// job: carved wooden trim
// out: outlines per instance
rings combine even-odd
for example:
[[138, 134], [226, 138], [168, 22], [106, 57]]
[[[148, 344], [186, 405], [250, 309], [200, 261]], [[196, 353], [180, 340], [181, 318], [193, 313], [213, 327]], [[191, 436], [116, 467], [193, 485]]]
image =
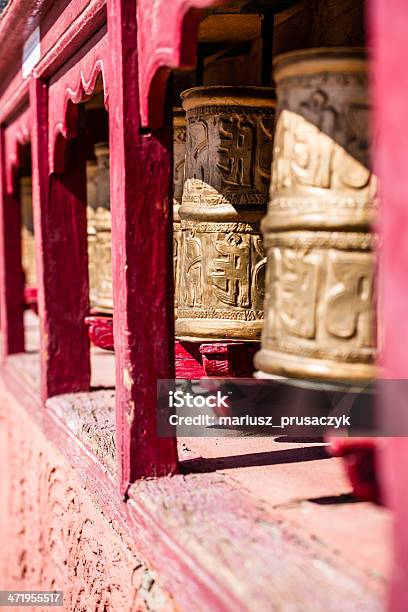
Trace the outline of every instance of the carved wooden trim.
[[30, 140], [31, 136], [32, 118], [31, 108], [27, 105], [4, 130], [5, 150], [5, 159], [6, 185], [7, 193], [12, 194], [16, 187], [15, 183], [16, 173], [21, 162], [21, 146], [27, 144]]
[[[86, 44], [89, 39], [106, 23], [106, 0], [91, 0], [87, 4], [87, 0], [71, 0], [69, 7], [69, 14], [59, 14], [54, 25], [52, 21], [51, 35], [48, 30], [42, 34], [42, 42], [44, 46], [43, 56], [34, 69], [34, 76], [44, 78], [52, 77], [58, 69]], [[48, 24], [44, 24], [45, 31]], [[76, 13], [76, 17], [71, 17]]]
[[14, 115], [17, 109], [24, 106], [28, 97], [29, 83], [29, 79], [22, 81], [19, 73], [12, 80], [1, 97], [0, 119], [0, 123], [7, 123]]
[[84, 48], [69, 61], [51, 80], [49, 91], [49, 120], [48, 124], [49, 136], [49, 169], [50, 173], [63, 171], [66, 146], [66, 142], [77, 135], [77, 105], [87, 99], [94, 93], [100, 90], [104, 91], [105, 106], [108, 107], [108, 87], [109, 79], [107, 75], [109, 70], [108, 37], [105, 26], [98, 33], [94, 35]]
[[140, 113], [142, 126], [148, 126], [152, 128], [159, 128], [163, 121], [163, 102], [168, 75], [171, 69], [193, 67], [195, 63], [198, 27], [202, 10], [215, 5], [225, 4], [228, 0], [171, 0], [138, 0], [137, 5], [138, 35]]

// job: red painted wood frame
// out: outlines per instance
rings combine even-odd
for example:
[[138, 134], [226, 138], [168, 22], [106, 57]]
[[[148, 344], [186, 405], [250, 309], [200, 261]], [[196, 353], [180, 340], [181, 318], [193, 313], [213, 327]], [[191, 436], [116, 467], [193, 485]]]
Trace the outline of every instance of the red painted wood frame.
[[[55, 29], [45, 28], [43, 55], [30, 82], [35, 230], [38, 237], [39, 312], [43, 334], [41, 360], [43, 398], [62, 392], [89, 388], [89, 351], [83, 319], [87, 302], [83, 160], [77, 147], [79, 163], [72, 163], [72, 151], [64, 140], [75, 137], [75, 105], [97, 85], [96, 75], [103, 73], [105, 84], [113, 83], [107, 102], [110, 108], [111, 188], [115, 318], [118, 452], [122, 493], [138, 477], [172, 472], [176, 466], [175, 440], [158, 440], [155, 433], [156, 379], [173, 375], [173, 315], [170, 247], [171, 209], [169, 202], [171, 167], [170, 120], [165, 116], [164, 94], [170, 69], [193, 64], [199, 10], [215, 4], [213, 0], [137, 0], [138, 21], [136, 29], [136, 3], [125, 0], [108, 0], [106, 17], [105, 0], [72, 0]], [[385, 373], [388, 377], [407, 378], [408, 327], [404, 323], [408, 309], [406, 228], [408, 224], [408, 146], [408, 75], [404, 61], [407, 45], [408, 8], [405, 0], [368, 0], [374, 63], [376, 120], [381, 136], [376, 152], [376, 162], [382, 185], [383, 204], [379, 227], [382, 237], [382, 281]], [[19, 303], [22, 285], [19, 276], [20, 258], [16, 241], [18, 223], [12, 181], [13, 156], [5, 152], [15, 150], [11, 144], [27, 137], [16, 122], [28, 90], [19, 73], [2, 93], [0, 153], [1, 159], [0, 201], [1, 316], [4, 354], [23, 350], [21, 314]], [[396, 516], [396, 568], [391, 595], [392, 611], [406, 610], [405, 584], [408, 578], [408, 531], [406, 516], [408, 509], [408, 442], [403, 438], [388, 441], [388, 453], [383, 475]], [[17, 30], [23, 31], [24, 15], [45, 2], [15, 0]], [[79, 54], [71, 67], [72, 81], [59, 89], [56, 73], [75, 53]], [[100, 49], [109, 35], [109, 52], [97, 58], [96, 48]], [[72, 266], [63, 260], [69, 243], [74, 251]], [[107, 18], [108, 34], [96, 37]], [[51, 113], [55, 120], [56, 132], [48, 129]], [[66, 183], [72, 179], [76, 188], [70, 192]], [[94, 47], [83, 45], [94, 35]], [[84, 79], [80, 78], [80, 65], [86, 69]], [[6, 25], [0, 22], [2, 41]], [[63, 285], [60, 272], [66, 273]], [[58, 173], [49, 175], [54, 166]], [[3, 56], [0, 67], [8, 60]]]
[[[158, 439], [156, 431], [156, 379], [174, 376], [174, 341], [171, 215], [172, 117], [165, 112], [166, 80], [171, 68], [194, 65], [198, 10], [213, 3], [207, 0], [173, 2], [170, 16], [168, 3], [158, 2], [144, 6], [138, 2], [138, 24], [136, 18], [136, 5], [122, 0], [110, 0], [107, 5], [108, 37], [101, 31], [62, 68], [63, 74], [53, 76], [49, 89], [48, 171], [67, 171], [65, 155], [66, 140], [76, 135], [76, 104], [94, 91], [98, 74], [102, 74], [107, 107], [115, 109], [109, 116], [110, 140], [114, 305], [114, 334], [115, 338], [117, 442], [122, 493], [136, 478], [172, 473], [176, 468], [176, 440]], [[51, 287], [39, 286], [39, 305], [43, 312], [44, 334], [48, 345], [43, 352], [49, 362], [42, 367], [46, 377], [43, 381], [44, 398], [52, 394], [83, 389], [89, 384], [89, 355], [83, 322], [88, 292], [87, 279], [84, 267], [85, 231], [84, 206], [80, 218], [76, 220], [73, 236], [65, 236], [66, 244], [75, 237], [79, 246], [75, 270], [64, 269], [65, 256], [59, 248], [61, 278], [75, 282], [77, 291], [71, 289], [70, 302], [71, 321], [76, 316], [74, 328], [66, 329], [62, 304], [55, 298], [64, 288], [54, 280]], [[44, 214], [44, 196], [39, 207], [34, 203], [42, 247], [51, 248], [50, 234], [59, 226], [61, 231], [61, 211], [53, 220]], [[42, 257], [42, 263], [58, 261], [58, 252], [47, 251]], [[146, 105], [153, 107], [141, 130], [140, 118]], [[77, 154], [75, 183], [83, 182], [83, 167], [80, 171]], [[64, 345], [64, 354], [50, 350], [53, 337], [55, 346]], [[144, 71], [153, 57], [154, 61], [146, 81]], [[42, 278], [46, 283], [54, 275], [43, 270]], [[34, 99], [41, 88], [38, 82], [32, 89]], [[44, 151], [45, 141], [36, 143], [38, 152]], [[81, 349], [80, 368], [78, 364], [78, 345]], [[41, 101], [37, 98], [36, 108], [41, 111]], [[47, 203], [48, 212], [54, 209], [51, 203]], [[57, 190], [55, 201], [61, 196]]]
[[[55, 26], [59, 33], [57, 43], [51, 39], [49, 23], [42, 34], [43, 54], [29, 82], [33, 176], [33, 203], [38, 283], [38, 304], [41, 333], [41, 393], [43, 401], [55, 394], [90, 390], [90, 355], [85, 319], [89, 308], [86, 239], [86, 186], [85, 161], [77, 124], [77, 105], [103, 88], [106, 107], [115, 110], [109, 114], [114, 296], [114, 332], [115, 337], [117, 441], [121, 493], [125, 493], [129, 484], [138, 478], [175, 472], [177, 461], [175, 439], [158, 439], [156, 432], [156, 380], [174, 376], [174, 346], [171, 195], [172, 157], [172, 117], [166, 114], [166, 79], [171, 69], [194, 64], [199, 10], [215, 3], [211, 0], [178, 0], [169, 4], [162, 0], [138, 3], [138, 24], [135, 4], [122, 0], [93, 0], [87, 4], [72, 0]], [[6, 354], [22, 350], [22, 315], [13, 309], [21, 288], [15, 280], [15, 269], [22, 258], [16, 250], [12, 258], [3, 257], [2, 308]], [[9, 205], [10, 171], [5, 170], [2, 182], [2, 228], [18, 227], [18, 220], [6, 216], [18, 209]], [[5, 105], [10, 116], [28, 88], [17, 74], [7, 92]], [[3, 233], [2, 251], [9, 253], [8, 231]]]
[[[31, 102], [36, 114], [33, 136], [33, 157], [34, 181], [38, 189], [34, 193], [34, 220], [40, 255], [38, 292], [39, 310], [42, 329], [42, 391], [44, 399], [52, 395], [89, 389], [90, 376], [89, 344], [85, 322], [89, 309], [86, 242], [86, 185], [84, 149], [77, 128], [78, 104], [103, 87], [106, 106], [116, 110], [109, 115], [110, 138], [112, 227], [115, 327], [117, 444], [122, 493], [135, 478], [169, 473], [176, 468], [175, 440], [156, 438], [156, 378], [171, 376], [172, 370], [171, 339], [173, 335], [170, 298], [172, 294], [170, 258], [170, 222], [168, 213], [171, 161], [171, 136], [169, 128], [141, 135], [139, 129], [135, 7], [125, 2], [113, 2], [109, 7], [109, 36], [104, 26], [45, 83], [37, 73], [30, 86]], [[151, 337], [146, 330], [153, 330]]]
[[[39, 238], [39, 310], [42, 329], [42, 390], [44, 399], [55, 394], [89, 389], [90, 376], [89, 347], [85, 319], [89, 311], [86, 243], [86, 194], [85, 161], [80, 139], [77, 135], [77, 104], [103, 86], [106, 104], [116, 109], [109, 117], [110, 122], [112, 238], [120, 253], [113, 251], [115, 320], [117, 341], [116, 352], [117, 442], [122, 493], [126, 490], [129, 482], [139, 476], [149, 476], [174, 470], [176, 460], [174, 440], [157, 440], [155, 428], [156, 390], [145, 380], [147, 371], [152, 383], [156, 375], [167, 376], [171, 356], [164, 349], [155, 356], [145, 347], [154, 339], [146, 337], [143, 317], [131, 297], [135, 295], [130, 283], [141, 264], [135, 254], [142, 254], [143, 269], [152, 258], [147, 246], [135, 250], [134, 245], [138, 243], [137, 225], [148, 212], [138, 210], [134, 179], [140, 158], [138, 123], [136, 53], [125, 54], [123, 50], [136, 49], [135, 7], [125, 13], [118, 2], [111, 12], [109, 42], [106, 28], [102, 28], [69, 60], [50, 78], [48, 88], [40, 77], [32, 81], [30, 91], [33, 105], [37, 114], [33, 140], [33, 161], [35, 181], [39, 191], [34, 196], [35, 231]], [[162, 198], [162, 220], [153, 219], [162, 241], [167, 239], [165, 200]], [[144, 294], [149, 295], [149, 287], [157, 273], [160, 258], [153, 261]], [[159, 338], [167, 338], [167, 321], [159, 320], [156, 324]], [[108, 82], [116, 82], [109, 100]], [[134, 215], [138, 212], [140, 219], [136, 224]]]
[[24, 277], [21, 258], [21, 212], [19, 186], [17, 179], [17, 172], [21, 161], [21, 147], [29, 142], [31, 129], [31, 111], [26, 100], [24, 105], [7, 124], [3, 124], [0, 128], [0, 162], [1, 166], [0, 195], [2, 204], [0, 215], [0, 276], [1, 280], [0, 287], [0, 309], [2, 340], [2, 355], [4, 359], [7, 355], [24, 351], [24, 327], [23, 323], [24, 303]]

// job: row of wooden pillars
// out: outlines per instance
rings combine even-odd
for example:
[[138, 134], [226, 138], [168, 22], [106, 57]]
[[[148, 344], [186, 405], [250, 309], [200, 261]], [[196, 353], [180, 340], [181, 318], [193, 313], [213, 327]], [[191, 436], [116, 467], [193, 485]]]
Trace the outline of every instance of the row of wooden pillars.
[[[134, 8], [124, 0], [112, 0], [108, 5], [108, 15], [111, 61], [115, 67], [116, 81], [109, 93], [109, 121], [111, 168], [111, 195], [114, 295], [115, 318], [114, 323], [116, 371], [116, 428], [120, 486], [123, 494], [136, 478], [170, 473], [175, 470], [177, 461], [175, 439], [158, 439], [156, 429], [156, 380], [174, 376], [174, 336], [171, 208], [167, 199], [171, 192], [172, 118], [168, 116], [163, 127], [156, 131], [140, 130], [138, 97], [136, 16]], [[31, 116], [32, 184], [40, 333], [41, 396], [44, 403], [53, 395], [90, 390], [90, 361], [88, 331], [84, 320], [89, 311], [86, 205], [86, 163], [84, 147], [79, 136], [64, 142], [65, 153], [62, 172], [51, 172], [50, 163], [49, 117], [51, 104], [49, 80], [32, 75], [29, 87], [29, 105]], [[4, 358], [24, 350], [23, 303], [24, 281], [21, 268], [20, 205], [17, 193], [11, 195], [7, 192], [2, 145], [1, 218], [1, 314]]]

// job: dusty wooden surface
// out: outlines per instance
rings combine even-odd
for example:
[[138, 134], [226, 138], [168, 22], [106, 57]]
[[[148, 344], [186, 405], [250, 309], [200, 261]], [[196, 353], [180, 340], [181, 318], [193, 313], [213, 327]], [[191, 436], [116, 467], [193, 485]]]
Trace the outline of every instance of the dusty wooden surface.
[[84, 393], [64, 395], [49, 399], [46, 407], [51, 410], [60, 418], [82, 443], [88, 446], [105, 467], [114, 475], [116, 468], [115, 418], [115, 392], [111, 390], [102, 390], [91, 393]]
[[185, 473], [217, 473], [256, 503], [256, 507], [275, 513], [289, 525], [293, 535], [320, 542], [322, 555], [344, 569], [349, 567], [360, 576], [362, 584], [369, 585], [377, 593], [384, 589], [390, 572], [391, 558], [390, 540], [391, 518], [389, 511], [373, 504], [358, 502], [350, 494], [351, 488], [341, 462], [329, 456], [324, 443], [311, 440], [300, 443], [294, 439], [282, 436], [273, 439], [269, 438], [184, 438], [179, 440], [179, 454], [181, 462], [181, 471]]
[[[2, 387], [0, 415], [0, 460], [3, 467], [0, 482], [0, 537], [2, 544], [0, 555], [0, 588], [20, 590], [64, 590], [64, 611], [85, 610], [95, 612], [103, 610], [144, 611], [167, 611], [175, 610], [170, 595], [162, 586], [154, 570], [140, 554], [132, 540], [131, 533], [116, 530], [109, 517], [103, 515], [95, 501], [84, 487], [78, 475], [11, 396], [6, 396]], [[35, 611], [38, 607], [24, 609]]]
[[362, 573], [339, 557], [335, 559], [326, 544], [305, 529], [294, 530], [289, 517], [279, 509], [261, 507], [246, 497], [220, 475], [178, 476], [156, 482], [139, 482], [130, 489], [130, 503], [136, 509], [141, 503], [148, 513], [149, 520], [164, 522], [167, 531], [190, 559], [189, 563], [196, 575], [211, 583], [213, 591], [228, 609], [257, 610], [333, 611], [348, 610], [384, 610], [385, 584], [378, 579], [378, 585], [366, 574], [363, 581]]
[[[18, 390], [24, 409], [14, 400], [14, 409], [7, 408], [7, 419], [13, 414], [24, 426], [28, 445], [43, 439], [43, 430], [53, 442], [46, 445], [53, 457], [63, 454], [65, 466], [74, 465], [82, 487], [125, 539], [130, 537], [145, 562], [159, 575], [161, 587], [171, 594], [177, 609], [189, 611], [194, 600], [196, 610], [314, 610], [341, 611], [347, 601], [347, 610], [383, 610], [389, 572], [390, 516], [388, 511], [369, 504], [354, 502], [349, 495], [350, 489], [339, 460], [327, 456], [324, 445], [318, 442], [300, 444], [287, 439], [249, 438], [179, 439], [182, 476], [140, 482], [130, 489], [128, 502], [123, 502], [116, 494], [113, 473], [113, 391], [103, 390], [90, 394], [76, 394], [51, 398], [45, 411], [38, 412], [26, 386], [18, 375], [14, 383], [6, 376], [7, 388]], [[2, 386], [0, 393], [3, 405], [11, 401]], [[12, 369], [16, 373], [19, 356], [14, 356]]]

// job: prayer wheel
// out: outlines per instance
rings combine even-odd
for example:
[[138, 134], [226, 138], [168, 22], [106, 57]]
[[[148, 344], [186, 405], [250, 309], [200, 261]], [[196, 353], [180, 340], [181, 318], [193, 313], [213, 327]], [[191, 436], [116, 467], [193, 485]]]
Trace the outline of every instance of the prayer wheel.
[[95, 305], [97, 284], [97, 268], [96, 264], [97, 260], [96, 249], [96, 221], [97, 199], [97, 164], [95, 160], [91, 160], [86, 162], [87, 194], [87, 233], [88, 255], [89, 292], [91, 305]]
[[262, 224], [267, 260], [265, 318], [261, 349], [254, 358], [260, 376], [278, 375], [310, 380], [364, 382], [374, 378], [377, 340], [376, 325], [375, 272], [376, 264], [374, 251], [376, 236], [371, 230], [377, 207], [377, 181], [370, 168], [369, 154], [369, 106], [367, 66], [364, 50], [353, 48], [327, 48], [288, 53], [277, 57], [274, 66], [278, 103], [270, 198], [267, 215]]
[[96, 253], [96, 284], [95, 301], [93, 305], [100, 313], [113, 314], [113, 294], [112, 271], [112, 252], [111, 229], [110, 196], [110, 184], [109, 173], [110, 169], [109, 158], [109, 148], [107, 142], [95, 144], [95, 154], [97, 162], [97, 177], [96, 181], [97, 189], [97, 207], [95, 217], [96, 241], [95, 247]]
[[20, 178], [20, 194], [22, 221], [21, 231], [22, 247], [22, 264], [25, 275], [25, 284], [29, 287], [36, 287], [37, 283], [36, 271], [35, 250], [33, 220], [32, 193], [32, 179], [28, 176], [24, 176]]
[[179, 211], [181, 222], [180, 278], [177, 288], [177, 308], [176, 335], [181, 339], [259, 340], [263, 319], [264, 279], [266, 262], [260, 231], [260, 221], [266, 210], [270, 178], [275, 102], [272, 88], [216, 86], [191, 88], [182, 93], [183, 107], [186, 112], [186, 147], [185, 178], [182, 201]]
[[[174, 273], [174, 285], [176, 289], [179, 282], [179, 262], [181, 243], [181, 223], [179, 213], [179, 209], [181, 204], [183, 191], [186, 139], [186, 128], [185, 113], [182, 108], [175, 108], [173, 112], [173, 207], [173, 251]], [[177, 309], [177, 294], [175, 300], [175, 306]]]

